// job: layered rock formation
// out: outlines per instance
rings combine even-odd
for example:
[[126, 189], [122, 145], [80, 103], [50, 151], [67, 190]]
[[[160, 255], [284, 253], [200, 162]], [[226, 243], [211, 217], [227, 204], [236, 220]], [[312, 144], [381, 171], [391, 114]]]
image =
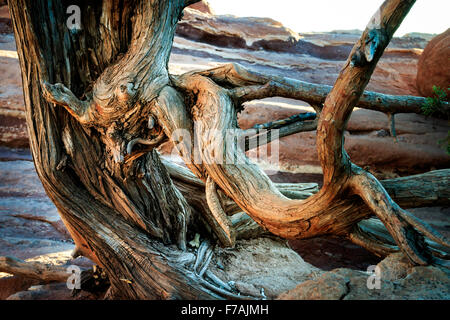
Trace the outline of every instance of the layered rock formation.
[[7, 5], [0, 7], [0, 72], [1, 76], [0, 87], [0, 146], [6, 146], [14, 148], [24, 148], [28, 147], [28, 136], [25, 122], [24, 107], [24, 102], [22, 90], [22, 84], [18, 59], [15, 46], [14, 37], [12, 33], [11, 22]]

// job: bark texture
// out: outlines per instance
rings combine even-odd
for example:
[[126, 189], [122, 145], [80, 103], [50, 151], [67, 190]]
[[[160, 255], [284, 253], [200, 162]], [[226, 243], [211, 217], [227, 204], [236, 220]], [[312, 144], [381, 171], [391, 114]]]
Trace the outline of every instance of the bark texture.
[[[176, 23], [185, 5], [184, 1], [106, 1], [93, 5], [80, 1], [18, 1], [9, 2], [23, 78], [23, 84], [31, 149], [39, 176], [49, 196], [56, 205], [80, 252], [104, 268], [111, 282], [111, 297], [132, 298], [217, 298], [218, 296], [198, 281], [194, 272], [184, 265], [196, 257], [185, 252], [186, 235], [192, 212], [185, 199], [171, 181], [155, 150], [147, 152], [137, 159], [126, 159], [127, 144], [137, 138], [152, 139], [160, 134], [161, 129], [156, 122], [153, 128], [148, 128], [151, 106], [161, 90], [168, 83], [167, 64]], [[66, 8], [74, 3], [81, 8], [81, 30], [68, 30]]]

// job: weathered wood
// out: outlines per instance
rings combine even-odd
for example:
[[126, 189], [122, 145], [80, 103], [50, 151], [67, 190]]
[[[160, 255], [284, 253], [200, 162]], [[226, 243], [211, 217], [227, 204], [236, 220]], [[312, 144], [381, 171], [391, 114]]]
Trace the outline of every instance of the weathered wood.
[[[157, 96], [161, 87], [168, 82], [167, 64], [176, 23], [185, 5], [184, 1], [106, 1], [95, 4], [78, 3], [82, 10], [81, 19], [82, 30], [69, 31], [66, 27], [66, 1], [39, 1], [19, 0], [9, 2], [22, 73], [27, 123], [30, 134], [30, 144], [37, 172], [47, 193], [58, 209], [63, 221], [83, 254], [102, 266], [107, 273], [114, 292], [122, 298], [220, 298], [200, 282], [190, 268], [180, 262], [190, 255], [169, 244], [177, 244], [182, 250], [185, 246], [187, 228], [196, 218], [190, 219], [191, 210], [180, 193], [172, 184], [156, 153], [152, 152], [129, 163], [123, 161], [127, 143], [136, 138], [147, 139], [160, 132], [161, 128], [158, 124], [151, 131], [147, 126], [149, 119], [152, 99]], [[90, 109], [69, 114], [63, 108], [55, 107], [54, 103], [62, 103], [70, 113], [73, 108], [63, 103], [66, 96], [79, 97], [74, 103], [87, 102]], [[51, 89], [59, 89], [62, 99]], [[136, 73], [130, 70], [139, 65]], [[80, 115], [89, 121], [80, 121]], [[131, 284], [120, 279], [129, 279]]]
[[[246, 69], [242, 66], [236, 63], [222, 65], [209, 70], [194, 72], [198, 74], [209, 77], [217, 83], [234, 87], [230, 90], [230, 94], [240, 103], [252, 100], [277, 96], [304, 101], [312, 105], [318, 106], [322, 106], [333, 87], [327, 85], [311, 83], [295, 79], [268, 75]], [[364, 91], [357, 103], [356, 107], [387, 113], [413, 113], [422, 114], [422, 107], [426, 101], [425, 97], [391, 95], [368, 91]], [[443, 102], [443, 108], [450, 108], [449, 103]]]
[[26, 262], [22, 260], [12, 257], [0, 257], [0, 272], [3, 272], [32, 279], [38, 280], [42, 283], [61, 282], [66, 282], [66, 281], [70, 275], [65, 267], [59, 266], [49, 265], [37, 262]]
[[[353, 49], [333, 88], [328, 94], [319, 118], [317, 141], [319, 156], [324, 173], [324, 187], [315, 195], [303, 201], [288, 199], [277, 190], [264, 173], [247, 159], [242, 151], [233, 144], [226, 144], [217, 140], [216, 133], [225, 138], [228, 130], [236, 129], [236, 113], [241, 107], [242, 101], [276, 95], [299, 98], [296, 94], [301, 91], [298, 87], [305, 84], [288, 79], [274, 79], [248, 71], [237, 65], [229, 65], [202, 72], [192, 72], [176, 77], [172, 77], [174, 85], [185, 94], [196, 96], [191, 107], [193, 120], [197, 122], [196, 139], [200, 141], [199, 152], [208, 176], [212, 178], [222, 190], [259, 224], [273, 233], [286, 238], [300, 238], [329, 233], [338, 234], [348, 232], [349, 228], [367, 215], [366, 211], [350, 212], [341, 207], [338, 214], [331, 209], [346, 204], [347, 191], [353, 191], [364, 199], [372, 211], [380, 216], [400, 246], [415, 263], [424, 264], [430, 262], [420, 236], [408, 237], [404, 231], [411, 227], [411, 221], [406, 221], [402, 212], [389, 196], [378, 181], [352, 164], [343, 147], [343, 133], [353, 107], [357, 105], [375, 67], [390, 39], [414, 1], [391, 1], [384, 2]], [[355, 182], [352, 176], [364, 177], [372, 181], [369, 188], [375, 188], [377, 192], [370, 192], [362, 187], [363, 181]], [[385, 112], [395, 113], [399, 101], [404, 111], [408, 111], [406, 99], [397, 99], [393, 110], [381, 109]], [[222, 155], [233, 154], [234, 163], [223, 163]], [[313, 95], [321, 88], [309, 88], [302, 93]], [[382, 99], [368, 100], [378, 108], [382, 106]], [[236, 87], [230, 90], [222, 88], [221, 84]], [[384, 202], [370, 198], [369, 194], [375, 197], [380, 196]], [[375, 203], [385, 203], [378, 208]], [[410, 234], [416, 234], [413, 227]], [[316, 106], [321, 101], [314, 100]]]
[[413, 208], [431, 206], [448, 206], [450, 203], [450, 169], [442, 169], [421, 174], [380, 181], [385, 189], [396, 203], [405, 208]]
[[[216, 70], [169, 77], [167, 66], [176, 24], [189, 0], [117, 0], [88, 4], [80, 1], [82, 30], [68, 30], [65, 23], [67, 1], [15, 0], [10, 5], [21, 69], [31, 149], [38, 174], [48, 195], [55, 204], [80, 253], [92, 259], [106, 271], [111, 285], [106, 298], [155, 299], [240, 298], [237, 294], [219, 286], [222, 282], [207, 276], [216, 235], [225, 243], [233, 244], [234, 238], [258, 236], [267, 231], [286, 238], [302, 238], [328, 234], [350, 235], [357, 223], [375, 213], [381, 218], [401, 249], [417, 264], [431, 263], [424, 243], [417, 235], [415, 228], [438, 241], [445, 240], [395, 206], [381, 185], [352, 164], [343, 150], [343, 132], [350, 113], [358, 101], [385, 46], [414, 1], [387, 0], [380, 9], [380, 26], [365, 31], [331, 91], [282, 78], [269, 78], [251, 73], [235, 65]], [[316, 193], [316, 186], [274, 184], [233, 142], [225, 150], [223, 138], [229, 129], [237, 129], [237, 112], [242, 101], [262, 94], [279, 94], [283, 92], [314, 103], [316, 112], [320, 114], [318, 125], [318, 150], [324, 172], [324, 187]], [[154, 147], [167, 137], [172, 141], [191, 172], [162, 163]], [[363, 97], [363, 102], [392, 113], [416, 109], [407, 101], [396, 99], [391, 106], [378, 95]], [[200, 231], [205, 239], [195, 253], [186, 250], [187, 236]], [[226, 89], [220, 85], [227, 81], [246, 88]], [[216, 162], [221, 155], [229, 155], [236, 163]], [[399, 190], [400, 197], [410, 204], [412, 197]], [[184, 140], [178, 130], [185, 130], [190, 136]], [[430, 201], [430, 197], [419, 193], [419, 197]], [[377, 206], [377, 201], [386, 203], [386, 207]], [[236, 214], [228, 222], [226, 214]], [[368, 180], [373, 188], [364, 189]], [[266, 230], [256, 226], [249, 216]]]
[[352, 112], [364, 90], [384, 50], [403, 19], [409, 11], [415, 1], [385, 1], [369, 23], [361, 38], [354, 47], [332, 90], [326, 99], [318, 125], [317, 135], [318, 153], [321, 164], [324, 169], [324, 189], [340, 180], [345, 182], [349, 181], [351, 190], [359, 195], [369, 207], [381, 220], [387, 228], [403, 252], [416, 264], [427, 264], [431, 262], [431, 257], [423, 238], [405, 217], [406, 213], [394, 202], [378, 180], [368, 173], [352, 164], [344, 149], [343, 132]]

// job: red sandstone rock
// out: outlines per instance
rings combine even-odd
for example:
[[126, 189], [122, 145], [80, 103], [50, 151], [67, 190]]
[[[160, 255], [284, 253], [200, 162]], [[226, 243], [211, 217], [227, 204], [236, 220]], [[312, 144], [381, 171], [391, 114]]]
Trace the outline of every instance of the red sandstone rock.
[[433, 96], [432, 86], [435, 85], [443, 89], [450, 88], [450, 29], [446, 29], [448, 30], [437, 36], [430, 41], [424, 50], [419, 60], [417, 74], [417, 79], [416, 81], [418, 90], [422, 96]]
[[184, 10], [183, 19], [178, 23], [177, 30], [178, 35], [194, 40], [210, 43], [214, 43], [214, 45], [237, 48], [245, 48], [253, 46], [259, 41], [279, 41], [283, 43], [291, 42], [299, 39], [300, 35], [285, 27], [281, 23], [269, 18], [262, 18], [248, 17], [242, 18], [229, 15], [213, 15], [188, 8]]

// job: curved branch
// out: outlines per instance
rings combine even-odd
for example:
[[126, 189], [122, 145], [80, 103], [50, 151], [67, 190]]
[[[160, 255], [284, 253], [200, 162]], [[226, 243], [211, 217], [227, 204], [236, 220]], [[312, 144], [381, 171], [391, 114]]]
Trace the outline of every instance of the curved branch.
[[[305, 200], [291, 200], [284, 196], [257, 165], [251, 163], [242, 150], [235, 144], [222, 141], [218, 137], [226, 137], [228, 130], [234, 130], [237, 125], [235, 121], [236, 116], [232, 100], [229, 96], [227, 90], [220, 87], [208, 78], [193, 73], [173, 78], [174, 85], [187, 92], [198, 92], [196, 103], [192, 108], [192, 116], [197, 125], [195, 135], [199, 143], [198, 150], [200, 154], [203, 167], [219, 187], [258, 223], [273, 233], [285, 238], [296, 238], [312, 236], [327, 232], [331, 230], [312, 227], [311, 218], [320, 220], [319, 216], [327, 215], [327, 209], [338, 192], [331, 188], [325, 192], [321, 192]], [[233, 155], [233, 161], [229, 163], [224, 163], [217, 157], [221, 155]], [[335, 224], [336, 230], [340, 229], [344, 224]]]

